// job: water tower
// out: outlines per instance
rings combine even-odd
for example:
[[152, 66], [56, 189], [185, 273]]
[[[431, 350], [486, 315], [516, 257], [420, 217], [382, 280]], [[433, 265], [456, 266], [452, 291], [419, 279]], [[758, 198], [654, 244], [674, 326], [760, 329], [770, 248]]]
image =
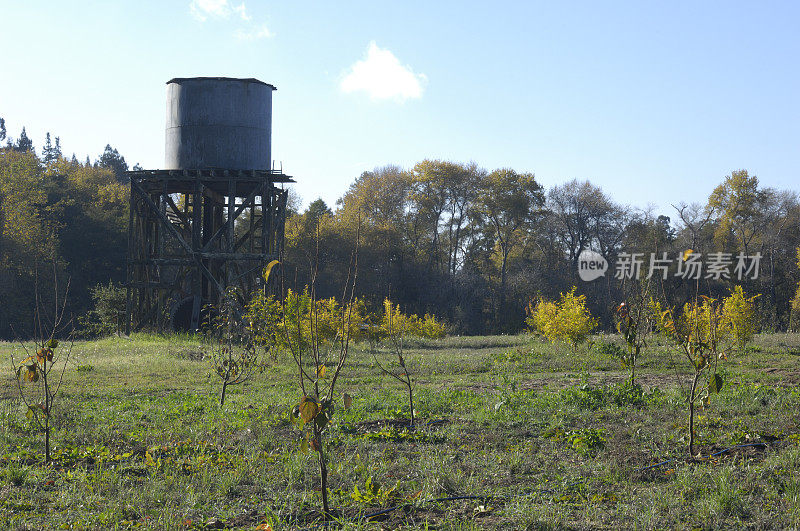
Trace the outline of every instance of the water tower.
[[129, 171], [131, 190], [127, 266], [127, 333], [144, 328], [190, 330], [198, 329], [202, 308], [207, 304], [218, 304], [226, 289], [233, 287], [241, 294], [248, 294], [259, 287], [260, 272], [267, 263], [279, 257], [283, 244], [287, 192], [281, 185], [295, 181], [280, 171], [272, 169], [271, 148], [272, 85], [254, 79], [214, 78], [174, 78], [167, 83], [166, 152], [164, 169]]

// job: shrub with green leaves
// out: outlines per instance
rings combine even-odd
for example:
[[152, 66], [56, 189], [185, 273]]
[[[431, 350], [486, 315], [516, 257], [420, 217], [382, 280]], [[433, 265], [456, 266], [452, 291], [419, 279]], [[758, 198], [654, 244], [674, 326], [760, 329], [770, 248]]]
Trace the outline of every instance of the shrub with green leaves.
[[610, 357], [616, 359], [620, 359], [627, 355], [625, 350], [617, 344], [610, 341], [605, 341], [601, 340], [594, 343], [593, 349], [600, 354], [606, 357]]
[[626, 381], [622, 383], [605, 386], [594, 386], [587, 384], [566, 388], [560, 391], [560, 398], [566, 404], [585, 410], [594, 410], [613, 405], [620, 407], [643, 406], [659, 392], [655, 389], [646, 394], [640, 385]]
[[282, 319], [280, 302], [273, 296], [258, 292], [251, 299], [246, 306], [244, 320], [251, 339], [256, 347], [263, 351], [263, 355], [269, 355], [272, 362], [276, 362], [280, 344], [283, 336], [281, 328]]
[[388, 489], [379, 483], [371, 476], [367, 476], [361, 489], [359, 489], [357, 484], [353, 486], [353, 491], [349, 493], [350, 497], [356, 502], [365, 506], [376, 505], [385, 505], [392, 496], [397, 488], [397, 485]]
[[220, 407], [224, 406], [227, 387], [241, 384], [250, 379], [259, 367], [259, 351], [251, 336], [250, 330], [243, 321], [241, 308], [238, 303], [238, 297], [235, 288], [229, 288], [224, 295], [218, 307], [207, 306], [207, 318], [203, 328], [203, 340], [209, 353], [214, 372], [220, 378], [222, 385], [220, 395]]
[[99, 284], [90, 290], [93, 302], [94, 308], [79, 320], [84, 332], [92, 336], [103, 336], [120, 332], [124, 323], [126, 308], [126, 290], [122, 285], [109, 281], [107, 285]]

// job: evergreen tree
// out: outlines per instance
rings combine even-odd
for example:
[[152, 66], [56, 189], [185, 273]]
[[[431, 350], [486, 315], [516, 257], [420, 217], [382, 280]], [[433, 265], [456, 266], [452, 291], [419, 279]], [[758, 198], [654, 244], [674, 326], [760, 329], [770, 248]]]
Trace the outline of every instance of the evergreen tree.
[[74, 152], [73, 154], [70, 162], [72, 166], [77, 166], [80, 164]]
[[45, 164], [50, 164], [54, 160], [52, 143], [51, 140], [51, 136], [49, 132], [46, 133], [46, 138], [44, 146], [42, 150], [42, 159]]
[[88, 155], [87, 155], [86, 159], [85, 164], [84, 164], [87, 168], [92, 166], [92, 164]]
[[62, 157], [62, 152], [60, 144], [60, 137], [56, 136], [58, 137], [55, 137], [55, 142], [53, 150], [53, 152], [55, 156], [55, 160], [57, 160]]
[[125, 174], [128, 170], [128, 166], [123, 156], [115, 149], [108, 145], [106, 145], [105, 149], [99, 160], [99, 166], [103, 168], [110, 169], [115, 175], [119, 182], [127, 182], [127, 178]]
[[25, 127], [23, 127], [14, 149], [20, 152], [34, 152], [33, 142], [28, 138]]
[[6, 131], [5, 121], [1, 116], [0, 118], [0, 142], [2, 142], [6, 137], [7, 132]]
[[306, 211], [307, 217], [310, 222], [315, 226], [324, 215], [332, 215], [332, 211], [322, 199], [318, 197], [318, 199], [310, 203]]

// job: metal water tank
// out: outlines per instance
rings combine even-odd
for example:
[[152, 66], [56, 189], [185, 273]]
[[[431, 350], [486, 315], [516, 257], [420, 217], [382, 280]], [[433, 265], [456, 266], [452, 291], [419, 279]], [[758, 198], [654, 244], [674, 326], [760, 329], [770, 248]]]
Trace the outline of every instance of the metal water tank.
[[258, 80], [217, 77], [199, 77], [195, 78], [176, 78], [167, 82], [166, 148], [165, 169], [197, 169], [218, 168], [236, 170], [265, 170], [271, 167], [271, 107], [273, 86]]

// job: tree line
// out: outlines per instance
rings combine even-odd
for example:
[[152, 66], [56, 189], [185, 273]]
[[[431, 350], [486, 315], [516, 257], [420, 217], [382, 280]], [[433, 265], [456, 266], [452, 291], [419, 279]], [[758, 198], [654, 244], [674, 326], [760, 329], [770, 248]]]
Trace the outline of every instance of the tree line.
[[[346, 283], [351, 252], [358, 246], [357, 296], [376, 309], [388, 298], [400, 304], [404, 312], [436, 315], [458, 334], [516, 333], [524, 327], [527, 307], [539, 300], [555, 300], [575, 286], [603, 330], [612, 328], [615, 308], [627, 297], [633, 278], [615, 278], [614, 264], [633, 252], [641, 254], [643, 277], [648, 271], [650, 255], [675, 257], [688, 249], [705, 258], [715, 253], [761, 255], [758, 278], [702, 278], [697, 281], [675, 276], [675, 262], [666, 280], [655, 274], [650, 282], [676, 300], [689, 299], [699, 285], [702, 292], [716, 297], [740, 283], [747, 292], [764, 294], [756, 301], [761, 328], [778, 330], [790, 327], [790, 310], [798, 285], [797, 249], [800, 245], [800, 206], [795, 192], [764, 187], [744, 169], [723, 177], [710, 196], [699, 202], [677, 204], [667, 215], [618, 203], [590, 181], [574, 180], [545, 190], [533, 174], [507, 168], [488, 171], [473, 163], [424, 160], [407, 170], [390, 164], [361, 174], [332, 208], [318, 199], [302, 211], [295, 195], [287, 214], [283, 273], [286, 286], [300, 290], [314, 278], [319, 297], [335, 297]], [[127, 162], [110, 144], [94, 162], [62, 155], [59, 138], [47, 134], [39, 155], [23, 128], [18, 140], [7, 138], [4, 120], [0, 120], [0, 194], [0, 300], [0, 338], [19, 336], [30, 325], [37, 286], [44, 290], [55, 278], [70, 282], [70, 308], [75, 315], [85, 315], [93, 306], [91, 294], [103, 286], [124, 281], [128, 205]], [[609, 261], [609, 270], [595, 281], [582, 281], [578, 274], [580, 256], [586, 250], [595, 250]]]
[[[465, 334], [514, 333], [524, 328], [525, 308], [535, 300], [554, 300], [576, 286], [578, 295], [586, 295], [590, 312], [599, 318], [600, 329], [612, 329], [615, 310], [630, 294], [635, 278], [615, 271], [614, 264], [636, 252], [643, 282], [649, 273], [651, 253], [658, 259], [670, 257], [670, 265], [650, 278], [651, 290], [664, 293], [670, 300], [689, 301], [698, 290], [713, 297], [727, 294], [737, 284], [749, 293], [763, 293], [756, 303], [761, 328], [781, 331], [789, 326], [791, 303], [798, 285], [796, 254], [800, 241], [800, 205], [794, 192], [761, 187], [758, 178], [741, 169], [728, 174], [704, 202], [676, 204], [670, 216], [618, 203], [591, 182], [574, 180], [545, 190], [532, 174], [503, 168], [489, 172], [475, 165], [427, 159], [407, 170], [391, 165], [363, 173], [339, 200], [334, 211], [319, 199], [288, 219], [286, 254], [290, 275], [297, 283], [307, 283], [315, 257], [317, 290], [331, 296], [342, 282], [346, 261], [359, 236], [359, 295], [376, 304], [386, 296], [400, 303], [405, 310], [419, 314], [432, 313], [449, 322], [454, 332]], [[676, 276], [680, 255], [691, 248], [694, 258], [723, 258], [731, 262], [728, 274], [717, 277], [702, 270], [699, 279]], [[605, 275], [588, 283], [578, 276], [579, 260], [585, 250], [595, 250], [611, 263]], [[759, 269], [739, 279], [735, 272], [738, 257], [759, 255]]]
[[128, 165], [118, 151], [108, 146], [96, 161], [79, 162], [74, 154], [68, 160], [61, 151], [60, 140], [48, 132], [39, 155], [24, 127], [16, 140], [8, 136], [4, 120], [0, 117], [0, 143], [5, 142], [5, 147], [0, 147], [0, 302], [0, 339], [31, 336], [37, 291], [44, 300], [51, 298], [55, 281], [63, 294], [69, 284], [69, 312], [76, 316], [83, 316], [92, 306], [92, 289], [99, 285], [124, 282], [128, 213], [128, 188], [124, 180]]

